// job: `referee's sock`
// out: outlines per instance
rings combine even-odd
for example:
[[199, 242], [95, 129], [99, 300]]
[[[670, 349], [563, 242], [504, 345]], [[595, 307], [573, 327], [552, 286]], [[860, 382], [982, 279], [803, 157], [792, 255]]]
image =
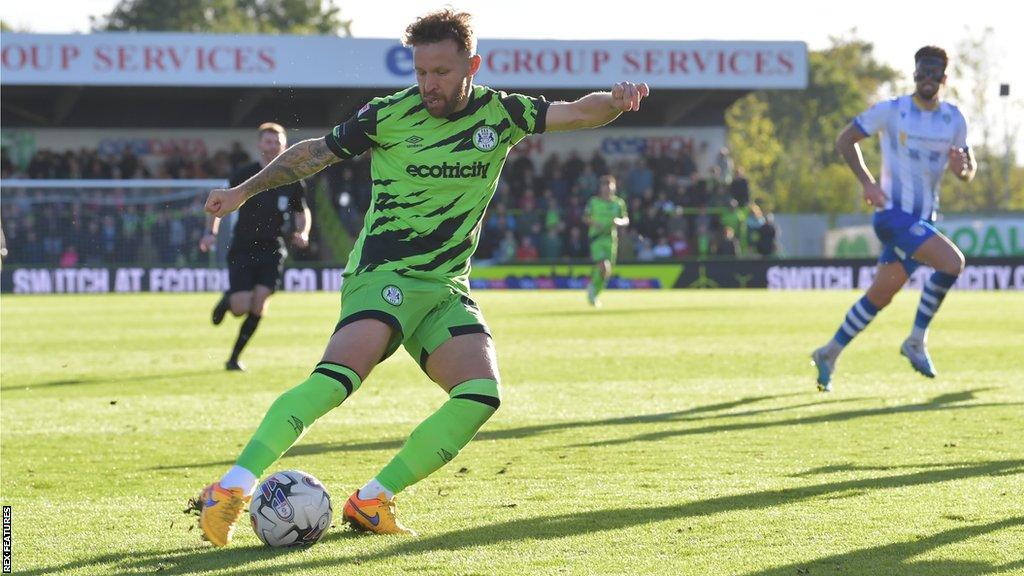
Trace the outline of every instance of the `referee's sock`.
[[212, 317], [212, 322], [215, 326], [221, 324], [226, 314], [230, 308], [230, 292], [225, 291], [213, 310]]
[[243, 350], [254, 333], [262, 317], [261, 315], [250, 313], [242, 323], [239, 332], [238, 336], [233, 349], [230, 361], [237, 363], [240, 355]]

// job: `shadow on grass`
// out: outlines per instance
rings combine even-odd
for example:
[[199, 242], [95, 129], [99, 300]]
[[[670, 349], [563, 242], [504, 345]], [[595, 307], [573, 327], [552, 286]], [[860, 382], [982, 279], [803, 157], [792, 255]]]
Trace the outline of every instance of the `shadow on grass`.
[[[297, 553], [293, 561], [290, 553], [255, 547], [212, 550], [185, 548], [166, 553], [108, 554], [28, 573], [32, 576], [90, 566], [110, 567], [112, 571], [158, 571], [162, 574], [188, 574], [213, 570], [232, 570], [257, 576], [304, 572], [333, 567], [340, 567], [444, 551], [455, 551], [521, 542], [551, 540], [625, 529], [661, 522], [691, 518], [703, 518], [722, 513], [771, 509], [821, 498], [830, 498], [853, 491], [865, 492], [921, 486], [988, 476], [1003, 476], [1024, 473], [1024, 459], [948, 464], [942, 468], [889, 476], [866, 478], [723, 496], [704, 500], [660, 506], [630, 507], [515, 519], [414, 539], [396, 539], [394, 544], [370, 553], [343, 554], [329, 559], [303, 560]], [[911, 562], [912, 558], [935, 548], [1004, 529], [1024, 526], [1024, 517], [1017, 516], [981, 525], [959, 527], [910, 542], [893, 543], [757, 572], [747, 576], [776, 576], [822, 572], [822, 568], [857, 574], [892, 574], [903, 569], [907, 574], [972, 576], [1016, 568], [1020, 563], [997, 565], [964, 560]], [[336, 530], [327, 535], [321, 546], [360, 537], [352, 532]], [[292, 561], [265, 567], [243, 566], [283, 555]], [[807, 573], [807, 566], [818, 568]]]
[[[524, 438], [549, 433], [586, 428], [674, 422], [697, 421], [708, 419], [739, 417], [795, 409], [824, 403], [820, 401], [773, 408], [768, 408], [737, 413], [718, 413], [747, 405], [794, 396], [805, 396], [798, 393], [772, 396], [757, 396], [663, 413], [592, 420], [557, 422], [504, 429], [482, 431], [476, 436], [476, 440], [507, 440]], [[333, 452], [352, 452], [397, 449], [405, 442], [404, 437], [371, 442], [355, 443], [322, 443], [298, 444], [287, 453], [285, 457], [314, 455]], [[199, 464], [166, 465], [149, 468], [149, 470], [167, 470], [187, 468], [231, 465], [235, 461], [218, 461]], [[853, 400], [833, 399], [825, 402], [845, 402]]]
[[164, 372], [157, 374], [150, 374], [117, 378], [72, 378], [55, 380], [26, 385], [16, 384], [8, 384], [0, 387], [4, 391], [31, 390], [81, 385], [102, 384], [156, 382], [166, 380], [178, 380], [201, 376], [206, 376], [224, 372], [224, 370], [209, 369], [184, 372]]
[[955, 528], [906, 542], [892, 543], [819, 558], [809, 562], [799, 562], [747, 574], [746, 576], [792, 576], [796, 574], [884, 574], [894, 576], [900, 574], [919, 576], [978, 576], [997, 573], [1006, 573], [1024, 568], [1024, 559], [1002, 564], [994, 564], [980, 560], [965, 560], [961, 559], [912, 561], [914, 557], [919, 556], [937, 548], [1001, 530], [1024, 526], [1024, 517], [1018, 516], [988, 523]]
[[966, 403], [976, 399], [975, 394], [986, 390], [980, 389], [941, 395], [924, 402], [895, 406], [850, 410], [765, 422], [742, 422], [699, 427], [657, 431], [630, 437], [575, 444], [568, 446], [575, 448], [622, 445], [663, 440], [676, 437], [719, 433], [801, 425], [842, 422], [864, 418], [918, 412], [963, 410], [987, 407], [1019, 405], [1016, 403]]
[[519, 313], [515, 317], [536, 317], [553, 318], [585, 317], [598, 318], [610, 316], [626, 315], [633, 316], [655, 314], [659, 315], [672, 314], [678, 316], [690, 313], [721, 312], [729, 306], [716, 306], [667, 307], [647, 308], [605, 308], [595, 309], [588, 306], [582, 309], [574, 310], [548, 310]]
[[[658, 431], [630, 437], [567, 445], [571, 448], [586, 448], [658, 441], [674, 437], [791, 426], [795, 425], [840, 422], [863, 418], [915, 412], [961, 410], [1013, 404], [977, 403], [966, 403], [976, 399], [976, 394], [988, 389], [978, 389], [940, 395], [925, 402], [896, 406], [850, 410], [763, 422], [740, 422]], [[813, 406], [851, 402], [859, 399], [829, 399], [771, 408], [754, 409], [740, 412], [718, 413], [746, 405], [793, 396], [807, 396], [799, 393], [773, 396], [757, 396], [665, 413], [594, 420], [560, 422], [481, 432], [476, 436], [477, 440], [506, 440], [524, 438], [546, 433], [584, 428], [679, 422], [684, 423], [747, 417], [793, 410]], [[294, 446], [284, 457], [316, 455], [333, 452], [352, 452], [386, 450], [397, 450], [405, 442], [404, 437], [371, 442], [355, 443], [323, 443], [301, 444]], [[148, 470], [172, 470], [188, 468], [222, 467], [234, 464], [232, 459], [211, 462], [155, 466]]]

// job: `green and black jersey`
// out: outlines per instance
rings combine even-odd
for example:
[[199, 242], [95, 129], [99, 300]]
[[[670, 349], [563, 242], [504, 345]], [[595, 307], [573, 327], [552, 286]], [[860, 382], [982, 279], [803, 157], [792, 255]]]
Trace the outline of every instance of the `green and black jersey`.
[[493, 194], [508, 151], [528, 134], [544, 132], [548, 103], [542, 99], [496, 91], [484, 86], [474, 86], [466, 108], [445, 118], [435, 118], [428, 113], [415, 86], [392, 95], [372, 100], [350, 119], [325, 136], [328, 147], [344, 161], [371, 148], [372, 204], [366, 215], [364, 227], [350, 255], [345, 275], [387, 270], [414, 277], [442, 280], [468, 292], [469, 261], [478, 244], [482, 216]]

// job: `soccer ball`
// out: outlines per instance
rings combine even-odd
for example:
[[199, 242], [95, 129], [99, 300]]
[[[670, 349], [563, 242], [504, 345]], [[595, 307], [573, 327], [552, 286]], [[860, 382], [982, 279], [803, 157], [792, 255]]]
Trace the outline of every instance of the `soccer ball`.
[[332, 507], [329, 495], [324, 487], [314, 476], [301, 471], [289, 470], [275, 473], [259, 485], [250, 504], [250, 517], [253, 530], [265, 544], [275, 547], [310, 546], [321, 538], [331, 524], [332, 516]]

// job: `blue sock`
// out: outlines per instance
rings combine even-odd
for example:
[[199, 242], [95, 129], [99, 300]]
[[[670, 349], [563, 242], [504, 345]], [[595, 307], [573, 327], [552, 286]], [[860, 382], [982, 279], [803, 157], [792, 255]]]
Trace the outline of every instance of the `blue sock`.
[[923, 289], [911, 336], [922, 341], [926, 336], [928, 327], [950, 288], [954, 285], [959, 276], [937, 271], [930, 276]]
[[842, 347], [844, 347], [871, 322], [879, 310], [864, 296], [850, 308], [843, 322], [834, 337], [834, 341]]

